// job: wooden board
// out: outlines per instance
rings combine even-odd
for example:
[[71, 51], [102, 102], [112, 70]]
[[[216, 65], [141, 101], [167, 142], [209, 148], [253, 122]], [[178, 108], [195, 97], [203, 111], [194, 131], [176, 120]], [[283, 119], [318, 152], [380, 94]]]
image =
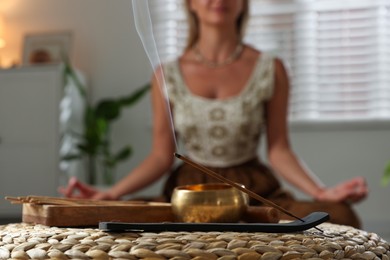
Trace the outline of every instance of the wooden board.
[[91, 226], [98, 226], [99, 222], [106, 222], [110, 221], [121, 222], [145, 223], [162, 222], [174, 222], [174, 217], [170, 205], [116, 205], [112, 206], [108, 205], [41, 205], [27, 203], [23, 203], [23, 211], [22, 220], [26, 223], [41, 224], [49, 226], [68, 227]]
[[[26, 223], [41, 224], [49, 226], [68, 227], [75, 227], [98, 226], [100, 222], [116, 222], [139, 223], [150, 223], [175, 222], [175, 218], [170, 203], [139, 201], [104, 201], [77, 199], [72, 199], [51, 197], [39, 196], [11, 197], [7, 196], [6, 199], [10, 201], [14, 204], [23, 204], [23, 211], [22, 220]], [[280, 213], [274, 208], [262, 206], [249, 206], [241, 217], [241, 222], [254, 223], [278, 223], [280, 219]]]

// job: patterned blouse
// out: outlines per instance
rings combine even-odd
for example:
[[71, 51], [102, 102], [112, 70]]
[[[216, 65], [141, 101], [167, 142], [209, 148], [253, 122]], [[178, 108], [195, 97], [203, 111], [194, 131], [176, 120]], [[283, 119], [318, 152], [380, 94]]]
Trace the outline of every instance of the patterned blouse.
[[246, 85], [238, 95], [223, 99], [210, 99], [195, 95], [186, 86], [180, 70], [178, 60], [167, 62], [163, 66], [169, 100], [173, 106], [172, 111], [176, 131], [183, 142], [188, 157], [200, 164], [212, 167], [228, 167], [243, 163], [256, 157], [261, 135], [265, 124], [264, 103], [272, 96], [273, 90], [274, 72], [273, 57], [262, 52]]

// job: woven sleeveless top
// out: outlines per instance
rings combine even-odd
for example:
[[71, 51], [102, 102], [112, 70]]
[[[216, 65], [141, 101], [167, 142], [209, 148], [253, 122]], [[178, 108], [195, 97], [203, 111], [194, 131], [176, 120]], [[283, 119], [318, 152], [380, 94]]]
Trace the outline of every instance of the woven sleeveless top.
[[171, 104], [175, 130], [184, 145], [188, 157], [200, 164], [212, 167], [227, 167], [237, 165], [257, 157], [257, 152], [265, 122], [264, 103], [272, 96], [274, 81], [274, 66], [273, 57], [263, 52], [259, 57], [245, 86], [238, 95], [222, 99], [210, 99], [193, 94], [186, 86], [180, 69], [178, 60], [168, 62], [163, 65], [168, 97]]

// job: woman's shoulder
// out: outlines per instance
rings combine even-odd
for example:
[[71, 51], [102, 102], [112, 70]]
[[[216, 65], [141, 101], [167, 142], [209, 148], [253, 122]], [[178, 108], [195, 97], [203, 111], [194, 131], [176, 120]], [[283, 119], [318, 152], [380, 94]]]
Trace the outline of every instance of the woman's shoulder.
[[250, 54], [254, 56], [259, 55], [261, 55], [262, 52], [264, 52], [258, 49], [252, 45], [245, 43], [244, 45], [247, 50], [248, 50]]
[[171, 67], [176, 66], [177, 62], [178, 64], [179, 58], [171, 58], [169, 59], [168, 59], [164, 61], [160, 64], [161, 69], [163, 69], [163, 70], [169, 67]]
[[172, 74], [172, 70], [174, 67], [174, 60], [170, 60], [158, 64], [154, 69], [152, 75], [152, 82], [154, 83], [158, 83], [158, 85], [161, 85], [162, 82], [165, 82], [165, 78], [169, 75]]
[[258, 59], [262, 64], [266, 64], [266, 66], [272, 68], [272, 70], [277, 77], [281, 75], [283, 75], [287, 74], [287, 70], [286, 65], [282, 58], [278, 56], [275, 52], [269, 51], [263, 51], [252, 48], [254, 52], [258, 54]]
[[176, 66], [178, 59], [169, 59], [160, 63], [156, 66], [155, 67], [153, 73], [155, 76], [159, 76], [160, 77]]
[[266, 64], [272, 64], [275, 59], [276, 59], [275, 55], [271, 52], [258, 49], [255, 47], [249, 44], [245, 44], [245, 48], [246, 50], [244, 53], [244, 60], [253, 64], [260, 63], [263, 65]]
[[252, 45], [248, 44], [245, 44], [246, 48], [248, 51], [248, 57], [253, 57], [251, 58], [260, 60], [262, 59], [272, 61], [274, 62], [275, 66], [279, 66], [284, 64], [281, 63], [283, 63], [281, 59], [273, 51], [262, 50], [257, 48]]

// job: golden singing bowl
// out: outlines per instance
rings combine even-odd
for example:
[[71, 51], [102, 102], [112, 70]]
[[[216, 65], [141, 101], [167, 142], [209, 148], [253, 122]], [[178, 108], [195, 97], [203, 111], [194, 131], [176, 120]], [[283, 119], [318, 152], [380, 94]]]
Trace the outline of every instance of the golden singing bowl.
[[211, 222], [220, 223], [231, 223], [239, 221], [242, 215], [247, 209], [249, 199], [248, 195], [233, 187], [227, 184], [219, 183], [213, 183], [209, 184], [203, 184], [180, 186], [174, 189], [171, 200], [172, 209], [177, 221], [182, 222], [211, 223]]

